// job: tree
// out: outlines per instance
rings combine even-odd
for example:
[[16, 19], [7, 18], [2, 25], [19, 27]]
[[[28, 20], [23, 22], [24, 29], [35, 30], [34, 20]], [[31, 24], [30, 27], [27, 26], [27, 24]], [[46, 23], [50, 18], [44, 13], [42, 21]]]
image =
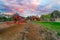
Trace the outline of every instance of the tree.
[[41, 15], [40, 20], [43, 21], [50, 21], [50, 15], [49, 14], [47, 15]]
[[30, 20], [30, 16], [28, 16], [27, 15], [26, 20]]
[[51, 20], [54, 21], [55, 21], [55, 19], [60, 17], [60, 12], [58, 10], [54, 10], [51, 14]]

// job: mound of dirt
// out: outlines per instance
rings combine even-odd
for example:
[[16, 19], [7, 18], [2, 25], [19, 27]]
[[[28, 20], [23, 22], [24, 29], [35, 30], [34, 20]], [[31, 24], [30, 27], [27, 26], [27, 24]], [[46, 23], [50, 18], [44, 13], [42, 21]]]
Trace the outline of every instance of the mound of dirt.
[[60, 40], [58, 36], [57, 36], [55, 32], [50, 32], [52, 31], [46, 30], [46, 29], [41, 27], [41, 26], [35, 24], [29, 23], [30, 24], [26, 23], [24, 24], [20, 24], [16, 25], [16, 24], [11, 27], [0, 30], [0, 40]]

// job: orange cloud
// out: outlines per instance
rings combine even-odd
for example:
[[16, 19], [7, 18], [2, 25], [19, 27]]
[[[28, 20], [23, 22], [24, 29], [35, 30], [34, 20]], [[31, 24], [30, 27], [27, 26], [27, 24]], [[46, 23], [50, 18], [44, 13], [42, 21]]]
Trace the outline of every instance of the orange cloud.
[[41, 0], [31, 0], [31, 4], [36, 6], [40, 4]]
[[2, 13], [8, 15], [13, 15], [15, 13], [11, 12], [6, 12], [8, 13]]
[[17, 8], [17, 11], [21, 13], [25, 10], [21, 8]]

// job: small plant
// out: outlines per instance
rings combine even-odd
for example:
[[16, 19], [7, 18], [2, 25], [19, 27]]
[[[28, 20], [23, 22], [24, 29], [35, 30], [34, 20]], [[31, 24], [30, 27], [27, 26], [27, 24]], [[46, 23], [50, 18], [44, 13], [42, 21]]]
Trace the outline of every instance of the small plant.
[[58, 32], [57, 35], [60, 36], [60, 32]]

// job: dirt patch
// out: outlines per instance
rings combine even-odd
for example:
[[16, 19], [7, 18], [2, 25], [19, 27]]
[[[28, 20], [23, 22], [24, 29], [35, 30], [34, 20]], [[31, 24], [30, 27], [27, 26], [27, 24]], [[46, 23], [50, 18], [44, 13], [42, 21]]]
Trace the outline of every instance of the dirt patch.
[[56, 34], [55, 32], [50, 32], [52, 31], [46, 30], [46, 29], [41, 27], [41, 26], [34, 24], [30, 23], [26, 23], [24, 24], [17, 24], [16, 26], [16, 24], [10, 27], [0, 30], [0, 40], [59, 40], [59, 38]]

